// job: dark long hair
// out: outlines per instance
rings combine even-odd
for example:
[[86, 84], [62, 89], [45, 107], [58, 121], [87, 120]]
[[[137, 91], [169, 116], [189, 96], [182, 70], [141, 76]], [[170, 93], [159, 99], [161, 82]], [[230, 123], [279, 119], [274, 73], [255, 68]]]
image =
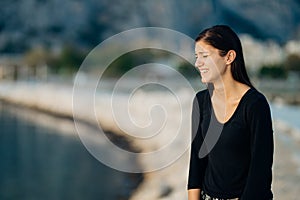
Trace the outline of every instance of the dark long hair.
[[231, 71], [233, 78], [237, 81], [245, 84], [252, 88], [254, 87], [251, 82], [249, 78], [246, 70], [245, 65], [243, 54], [242, 47], [239, 37], [237, 35], [229, 26], [225, 25], [217, 25], [210, 28], [208, 28], [203, 31], [199, 34], [195, 40], [197, 42], [201, 40], [205, 42], [206, 44], [210, 45], [219, 50], [219, 55], [223, 57], [227, 54], [229, 50], [234, 50], [236, 53], [236, 57], [234, 61], [232, 62], [231, 67]]

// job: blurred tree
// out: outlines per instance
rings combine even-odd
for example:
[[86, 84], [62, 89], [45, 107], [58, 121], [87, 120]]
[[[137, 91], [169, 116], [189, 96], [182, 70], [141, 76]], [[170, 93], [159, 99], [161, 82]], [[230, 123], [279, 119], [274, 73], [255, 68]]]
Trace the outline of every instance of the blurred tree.
[[129, 52], [131, 53], [127, 53], [121, 56], [112, 62], [105, 71], [103, 75], [103, 77], [117, 77], [121, 76], [128, 71], [137, 65], [138, 65], [138, 61], [136, 53]]
[[60, 54], [56, 55], [52, 54], [48, 57], [47, 62], [47, 63], [50, 67], [50, 68], [53, 73], [63, 75], [72, 74], [76, 72], [80, 67], [86, 55], [85, 51], [70, 45], [66, 45], [63, 49]]
[[270, 65], [265, 65], [260, 68], [259, 73], [259, 77], [262, 78], [270, 78], [279, 79], [283, 79], [287, 78], [287, 72], [282, 64], [274, 64]]
[[173, 56], [169, 52], [161, 50], [153, 49], [148, 48], [150, 49], [145, 48], [145, 49], [131, 51], [122, 55], [112, 62], [105, 71], [103, 75], [105, 77], [117, 77], [121, 76], [125, 73], [131, 69], [140, 65], [146, 64], [149, 63], [162, 63], [162, 62], [170, 59], [170, 56]]
[[187, 62], [181, 62], [178, 67], [178, 71], [184, 76], [188, 79], [190, 78], [194, 78], [199, 76], [199, 74], [194, 66]]
[[300, 72], [300, 56], [296, 54], [292, 54], [288, 56], [284, 63], [284, 65], [285, 69], [289, 71], [293, 71]]

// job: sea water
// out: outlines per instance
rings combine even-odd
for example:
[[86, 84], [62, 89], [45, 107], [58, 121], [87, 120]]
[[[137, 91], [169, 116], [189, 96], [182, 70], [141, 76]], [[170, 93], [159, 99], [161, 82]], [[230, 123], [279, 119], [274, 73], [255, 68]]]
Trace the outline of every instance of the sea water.
[[30, 113], [29, 111], [2, 103], [0, 103], [0, 200], [56, 200], [113, 200], [128, 199], [131, 193], [140, 181], [138, 176], [119, 172], [104, 165], [89, 154], [76, 135], [66, 134], [58, 129], [50, 126], [62, 126], [63, 120], [67, 120], [65, 124], [72, 124], [66, 119], [59, 119], [49, 116], [44, 117], [36, 113]]
[[277, 104], [271, 104], [271, 108], [272, 116], [275, 120], [279, 120], [282, 121], [291, 127], [300, 131], [300, 107], [299, 105], [295, 105]]

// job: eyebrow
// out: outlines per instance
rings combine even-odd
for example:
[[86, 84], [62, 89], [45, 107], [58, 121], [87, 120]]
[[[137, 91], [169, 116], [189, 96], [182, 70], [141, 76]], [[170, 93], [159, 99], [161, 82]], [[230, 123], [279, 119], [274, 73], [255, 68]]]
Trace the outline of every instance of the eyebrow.
[[194, 55], [198, 54], [202, 54], [209, 53], [208, 51], [199, 51], [194, 53], [196, 54]]

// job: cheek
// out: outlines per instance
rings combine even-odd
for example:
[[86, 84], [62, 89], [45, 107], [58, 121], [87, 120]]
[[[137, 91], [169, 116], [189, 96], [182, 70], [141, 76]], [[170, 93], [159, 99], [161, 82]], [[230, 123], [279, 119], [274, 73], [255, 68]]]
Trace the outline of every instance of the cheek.
[[225, 71], [223, 70], [227, 67], [226, 66], [223, 61], [224, 60], [218, 59], [210, 59], [208, 60], [207, 61], [207, 65], [209, 65], [209, 68], [214, 71], [219, 72]]
[[205, 63], [205, 64], [209, 69], [213, 71], [217, 71], [218, 66], [216, 62], [212, 59], [207, 59]]

